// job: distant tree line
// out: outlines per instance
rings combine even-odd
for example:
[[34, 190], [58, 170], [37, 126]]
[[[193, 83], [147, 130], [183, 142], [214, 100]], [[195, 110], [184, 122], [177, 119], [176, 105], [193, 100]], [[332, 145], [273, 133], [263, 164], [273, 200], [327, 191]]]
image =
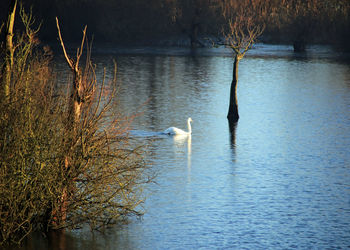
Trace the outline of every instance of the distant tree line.
[[[81, 30], [83, 25], [86, 24], [99, 42], [120, 42], [141, 44], [147, 41], [179, 36], [183, 36], [187, 38], [192, 46], [201, 46], [201, 37], [220, 34], [224, 20], [222, 14], [222, 7], [234, 12], [243, 1], [207, 0], [84, 0], [24, 0], [26, 8], [32, 6], [34, 15], [38, 21], [42, 20], [41, 39], [47, 41], [56, 40], [55, 25], [54, 17], [59, 17], [64, 28], [63, 32], [69, 41], [79, 41], [76, 30]], [[350, 0], [245, 0], [249, 7], [259, 5], [264, 10], [258, 13], [261, 22], [267, 24], [263, 36], [263, 41], [273, 43], [294, 43], [302, 46], [306, 43], [323, 43], [340, 45], [347, 48], [350, 43], [350, 21], [349, 16]], [[6, 20], [10, 0], [4, 0], [0, 12], [0, 19]]]

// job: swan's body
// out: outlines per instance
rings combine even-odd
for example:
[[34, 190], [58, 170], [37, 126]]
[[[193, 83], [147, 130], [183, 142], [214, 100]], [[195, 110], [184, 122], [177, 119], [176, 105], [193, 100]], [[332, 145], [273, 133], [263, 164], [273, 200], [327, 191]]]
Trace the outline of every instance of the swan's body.
[[188, 118], [187, 122], [188, 128], [188, 132], [185, 131], [175, 127], [170, 127], [164, 131], [165, 134], [172, 135], [190, 135], [192, 131], [191, 129], [191, 125], [192, 119], [190, 118]]

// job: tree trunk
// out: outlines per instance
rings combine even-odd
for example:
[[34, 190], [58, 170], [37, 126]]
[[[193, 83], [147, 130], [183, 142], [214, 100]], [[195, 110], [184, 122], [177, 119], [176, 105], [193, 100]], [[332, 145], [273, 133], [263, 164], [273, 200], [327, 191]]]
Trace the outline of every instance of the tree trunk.
[[[72, 92], [71, 96], [69, 100], [69, 113], [66, 130], [67, 137], [65, 146], [67, 150], [67, 153], [64, 157], [64, 168], [66, 172], [65, 174], [68, 174], [69, 170], [72, 166], [71, 151], [73, 151], [74, 145], [78, 137], [78, 129], [82, 112], [83, 99], [86, 93], [83, 83], [83, 79], [81, 71], [79, 67], [79, 62], [82, 54], [85, 41], [86, 31], [87, 26], [86, 25], [83, 31], [83, 36], [81, 46], [77, 51], [77, 55], [76, 60], [71, 59], [68, 55], [65, 48], [61, 34], [59, 24], [56, 16], [56, 23], [58, 31], [59, 37], [60, 42], [67, 62], [69, 66], [73, 73], [73, 85]], [[64, 188], [63, 186], [62, 194], [58, 202], [58, 208], [52, 212], [54, 220], [53, 221], [53, 226], [58, 227], [66, 221], [69, 196], [69, 189], [72, 187], [68, 183]], [[69, 181], [70, 180], [74, 181], [74, 178], [69, 177]]]
[[304, 40], [302, 39], [298, 40], [295, 40], [293, 43], [294, 52], [305, 52], [306, 50], [306, 44]]
[[5, 63], [2, 70], [3, 76], [3, 91], [5, 98], [8, 98], [10, 94], [10, 88], [11, 76], [14, 60], [14, 51], [15, 49], [13, 45], [13, 32], [15, 16], [17, 1], [14, 1], [12, 6], [11, 4], [10, 9], [10, 13], [8, 17], [7, 27], [6, 34], [6, 50]]
[[237, 91], [238, 73], [238, 69], [239, 61], [240, 59], [238, 55], [236, 55], [234, 60], [233, 71], [233, 77], [231, 85], [230, 94], [230, 100], [229, 109], [227, 117], [230, 123], [231, 122], [237, 122], [239, 118], [238, 110], [237, 97]]
[[194, 21], [196, 20], [194, 20], [191, 25], [190, 32], [189, 38], [190, 36], [190, 42], [191, 48], [193, 48], [197, 47], [198, 41], [198, 24]]
[[76, 65], [74, 72], [73, 87], [73, 99], [74, 103], [72, 112], [74, 115], [74, 128], [76, 131], [76, 127], [80, 120], [81, 115], [81, 111], [82, 101], [83, 97], [82, 96], [84, 91], [82, 81], [82, 77], [81, 72], [79, 68], [79, 65]]
[[190, 32], [189, 36], [190, 36], [191, 47], [192, 49], [199, 46], [200, 47], [204, 47], [202, 42], [200, 42], [198, 38], [198, 34], [200, 30], [200, 25], [201, 25], [200, 21], [201, 11], [202, 5], [201, 7], [201, 2], [197, 0], [193, 2], [194, 6], [193, 5], [194, 11], [191, 22]]

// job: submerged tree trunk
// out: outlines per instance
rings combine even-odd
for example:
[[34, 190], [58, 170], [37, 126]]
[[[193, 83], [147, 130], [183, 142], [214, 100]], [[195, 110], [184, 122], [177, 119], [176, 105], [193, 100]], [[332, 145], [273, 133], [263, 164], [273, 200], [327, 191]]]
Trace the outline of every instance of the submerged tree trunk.
[[306, 50], [306, 44], [304, 40], [302, 39], [298, 39], [300, 40], [295, 40], [293, 43], [294, 52], [305, 52]]
[[239, 118], [238, 110], [237, 97], [237, 92], [238, 72], [238, 67], [240, 59], [239, 55], [236, 55], [234, 60], [233, 71], [233, 77], [231, 85], [230, 94], [230, 100], [229, 109], [227, 117], [230, 123], [231, 122], [237, 122]]

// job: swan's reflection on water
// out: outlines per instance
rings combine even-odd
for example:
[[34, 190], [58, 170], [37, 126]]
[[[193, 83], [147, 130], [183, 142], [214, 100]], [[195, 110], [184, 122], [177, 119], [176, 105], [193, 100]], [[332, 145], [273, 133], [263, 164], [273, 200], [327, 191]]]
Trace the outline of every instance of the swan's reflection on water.
[[192, 139], [191, 134], [187, 134], [167, 135], [162, 132], [145, 131], [139, 130], [131, 130], [130, 133], [130, 138], [135, 138], [133, 139], [140, 138], [149, 140], [154, 141], [158, 139], [163, 139], [172, 138], [174, 142], [175, 150], [175, 154], [179, 153], [179, 148], [181, 152], [183, 152], [185, 144], [187, 143], [187, 168], [190, 175], [191, 169], [191, 158], [192, 148], [191, 150]]
[[192, 141], [191, 134], [189, 134], [179, 135], [181, 134], [173, 136], [173, 139], [176, 147], [183, 147], [186, 142], [187, 142], [187, 180], [189, 184], [191, 181], [191, 151], [192, 153], [191, 145]]

